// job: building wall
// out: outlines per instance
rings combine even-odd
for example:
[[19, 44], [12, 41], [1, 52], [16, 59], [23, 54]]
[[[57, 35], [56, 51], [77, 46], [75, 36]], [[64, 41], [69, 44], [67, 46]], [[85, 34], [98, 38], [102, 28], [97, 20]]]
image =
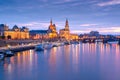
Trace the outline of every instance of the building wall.
[[20, 28], [16, 25], [12, 27], [14, 28], [10, 29], [9, 28], [8, 26], [4, 24], [0, 24], [0, 36], [5, 36], [6, 40], [8, 37], [9, 36], [11, 36], [11, 39], [29, 39], [29, 32], [28, 28], [24, 27]]
[[15, 31], [4, 31], [4, 35], [7, 40], [7, 36], [11, 36], [11, 39], [29, 39], [29, 32], [25, 32]]
[[50, 25], [48, 29], [48, 34], [49, 38], [56, 38], [58, 35], [58, 33], [57, 33], [55, 24], [52, 24], [52, 22], [50, 22]]
[[79, 36], [76, 34], [70, 34], [70, 38], [71, 40], [75, 40], [79, 39]]
[[70, 38], [70, 32], [67, 30], [63, 30], [65, 29], [61, 30], [60, 29], [60, 34], [59, 34], [61, 38], [65, 38], [67, 40], [71, 39]]
[[48, 34], [36, 34], [38, 33], [30, 35], [30, 38], [33, 39], [48, 39], [48, 37], [49, 39]]
[[56, 38], [57, 37], [57, 33], [48, 33], [49, 38]]

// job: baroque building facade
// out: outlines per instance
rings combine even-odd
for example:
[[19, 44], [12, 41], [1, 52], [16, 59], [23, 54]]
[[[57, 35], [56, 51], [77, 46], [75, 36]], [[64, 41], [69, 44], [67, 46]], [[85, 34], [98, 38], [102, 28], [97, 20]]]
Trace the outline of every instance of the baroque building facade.
[[57, 38], [58, 36], [57, 30], [56, 29], [56, 25], [52, 23], [52, 19], [50, 22], [50, 24], [48, 28], [48, 32], [46, 33], [48, 33], [48, 37], [51, 38]]
[[71, 39], [70, 38], [70, 33], [68, 20], [66, 20], [65, 27], [65, 28], [60, 30], [59, 33], [60, 38], [65, 38], [67, 40]]
[[10, 29], [9, 28], [8, 26], [4, 24], [0, 24], [0, 36], [4, 36], [6, 40], [7, 38], [8, 40], [8, 36], [12, 39], [29, 39], [29, 29], [25, 27], [20, 28], [16, 25], [12, 27], [14, 28]]
[[63, 38], [67, 40], [73, 40], [78, 39], [78, 35], [76, 34], [72, 34], [70, 33], [69, 24], [68, 20], [66, 18], [65, 28], [60, 30], [59, 33], [60, 38]]

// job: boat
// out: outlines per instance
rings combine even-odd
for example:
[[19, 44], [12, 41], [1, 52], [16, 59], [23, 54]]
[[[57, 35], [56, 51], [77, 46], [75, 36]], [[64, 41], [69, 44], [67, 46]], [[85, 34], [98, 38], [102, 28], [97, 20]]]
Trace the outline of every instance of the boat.
[[12, 51], [8, 50], [5, 51], [5, 56], [9, 57], [14, 56], [14, 53]]
[[55, 41], [52, 45], [54, 46], [52, 47], [58, 47], [60, 45], [56, 42]]
[[71, 42], [67, 41], [63, 43], [66, 45], [70, 45], [70, 43]]
[[60, 46], [64, 46], [64, 42], [59, 42], [58, 45]]
[[106, 43], [111, 44], [118, 44], [120, 42], [118, 41], [109, 41]]
[[0, 60], [3, 60], [5, 56], [4, 54], [6, 54], [4, 52], [0, 52]]
[[83, 38], [82, 43], [86, 43], [90, 41], [86, 39], [84, 39]]
[[95, 42], [102, 42], [104, 40], [100, 39], [96, 39]]
[[53, 44], [51, 43], [46, 43], [43, 45], [44, 49], [51, 49], [53, 46]]
[[44, 49], [43, 44], [39, 44], [35, 46], [35, 50], [38, 51], [43, 51]]
[[77, 41], [72, 41], [69, 43], [74, 44], [79, 44], [79, 42]]

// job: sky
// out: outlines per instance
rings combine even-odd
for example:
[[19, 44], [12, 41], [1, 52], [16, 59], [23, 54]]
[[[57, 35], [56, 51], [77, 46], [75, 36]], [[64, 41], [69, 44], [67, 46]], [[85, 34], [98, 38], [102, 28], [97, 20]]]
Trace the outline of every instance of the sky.
[[66, 19], [70, 20], [69, 21], [69, 25], [71, 33], [75, 33], [79, 34], [84, 33], [88, 33], [91, 31], [98, 31], [102, 34], [120, 34], [120, 0], [0, 0], [0, 24], [7, 24], [11, 29], [15, 24], [19, 26], [19, 27], [26, 26], [31, 30], [47, 30], [50, 23], [51, 18], [52, 19], [54, 24], [56, 24], [56, 27], [58, 31], [64, 28]]

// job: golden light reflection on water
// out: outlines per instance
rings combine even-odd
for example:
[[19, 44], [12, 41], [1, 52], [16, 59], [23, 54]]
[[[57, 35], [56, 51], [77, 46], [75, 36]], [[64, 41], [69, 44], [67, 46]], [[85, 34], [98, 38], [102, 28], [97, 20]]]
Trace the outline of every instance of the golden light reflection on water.
[[[115, 71], [118, 72], [120, 71], [120, 45], [116, 45], [116, 51], [115, 49], [116, 54], [115, 63]], [[118, 63], [119, 63], [119, 64], [118, 65]]]
[[[55, 47], [51, 49], [43, 51], [44, 52], [35, 52], [34, 50], [30, 50], [22, 52], [19, 52], [14, 56], [10, 58], [6, 58], [4, 65], [4, 68], [8, 74], [12, 74], [13, 73], [15, 69], [13, 68], [17, 67], [17, 69], [21, 69], [24, 71], [28, 70], [29, 71], [25, 73], [33, 73], [30, 71], [34, 71], [34, 69], [37, 73], [37, 70], [44, 71], [48, 72], [48, 70], [50, 71], [49, 74], [53, 73], [56, 74], [56, 72], [59, 72], [59, 68], [61, 73], [65, 71], [67, 72], [79, 73], [82, 71], [88, 71], [86, 70], [92, 71], [97, 73], [101, 76], [107, 75], [104, 77], [107, 79], [109, 79], [113, 77], [112, 75], [111, 77], [111, 72], [112, 72], [114, 76], [114, 74], [120, 71], [120, 62], [119, 64], [120, 58], [120, 45], [115, 44], [111, 44], [95, 43], [87, 44], [89, 43], [85, 44], [77, 44], [63, 46], [59, 47]], [[41, 70], [42, 67], [45, 70]], [[90, 73], [90, 74], [92, 73], [88, 72], [86, 73]], [[98, 71], [100, 72], [97, 72]]]
[[72, 65], [74, 72], [78, 72], [78, 71], [80, 67], [78, 65], [80, 61], [79, 57], [80, 59], [80, 54], [79, 56], [80, 52], [80, 46], [78, 45], [73, 45], [72, 48], [72, 64], [74, 65]]
[[55, 67], [56, 65], [56, 53], [57, 55], [56, 51], [56, 47], [55, 47], [51, 50], [50, 51], [50, 55], [49, 62], [53, 68], [54, 65]]
[[74, 45], [72, 48], [72, 52], [73, 64], [78, 64], [79, 52], [80, 54], [79, 49], [79, 45]]
[[63, 51], [64, 52], [60, 52], [64, 55], [63, 58], [65, 61], [66, 65], [69, 65], [70, 63], [70, 49], [71, 51], [70, 45], [66, 45], [68, 46], [64, 46]]
[[[6, 58], [5, 60], [4, 67], [6, 71], [7, 69], [9, 73], [13, 73], [11, 71], [13, 70], [10, 70], [14, 68], [13, 67], [17, 64], [18, 67], [24, 69], [25, 72], [25, 69], [31, 69], [33, 65], [37, 64], [37, 56], [35, 55], [33, 50], [28, 50], [30, 51], [18, 52], [15, 56], [14, 58], [14, 56], [10, 58]], [[33, 63], [33, 61], [34, 61], [34, 62]], [[27, 66], [27, 67], [26, 68], [26, 66]]]

